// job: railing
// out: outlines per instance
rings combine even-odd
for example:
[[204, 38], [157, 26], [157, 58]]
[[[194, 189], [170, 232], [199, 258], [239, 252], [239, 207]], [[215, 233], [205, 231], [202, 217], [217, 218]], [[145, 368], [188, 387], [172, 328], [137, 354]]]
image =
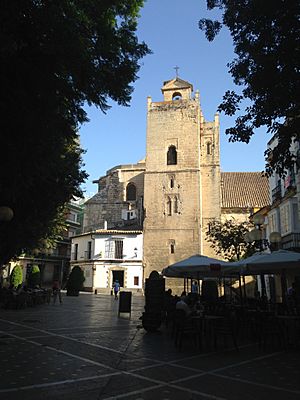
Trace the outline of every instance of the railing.
[[105, 259], [112, 260], [122, 260], [126, 257], [125, 256], [124, 254], [117, 254], [113, 251], [114, 252], [105, 252], [104, 257]]
[[277, 185], [273, 190], [272, 188], [272, 202], [276, 202], [275, 201], [280, 199], [282, 198], [282, 194], [281, 185]]

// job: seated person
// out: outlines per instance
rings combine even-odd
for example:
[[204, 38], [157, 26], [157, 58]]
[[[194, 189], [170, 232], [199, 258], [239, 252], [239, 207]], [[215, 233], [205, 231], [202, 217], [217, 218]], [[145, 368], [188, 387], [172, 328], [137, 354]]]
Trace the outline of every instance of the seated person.
[[186, 316], [187, 317], [188, 317], [192, 314], [192, 310], [189, 305], [189, 301], [187, 297], [185, 296], [181, 296], [180, 300], [176, 303], [176, 309], [180, 309], [184, 311]]

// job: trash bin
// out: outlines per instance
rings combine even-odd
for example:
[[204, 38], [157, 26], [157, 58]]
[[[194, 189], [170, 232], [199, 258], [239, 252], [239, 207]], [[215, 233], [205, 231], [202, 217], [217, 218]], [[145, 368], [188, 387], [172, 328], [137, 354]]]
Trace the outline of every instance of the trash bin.
[[119, 316], [121, 312], [122, 313], [127, 313], [131, 314], [131, 308], [132, 296], [132, 292], [122, 291], [120, 292], [119, 293]]

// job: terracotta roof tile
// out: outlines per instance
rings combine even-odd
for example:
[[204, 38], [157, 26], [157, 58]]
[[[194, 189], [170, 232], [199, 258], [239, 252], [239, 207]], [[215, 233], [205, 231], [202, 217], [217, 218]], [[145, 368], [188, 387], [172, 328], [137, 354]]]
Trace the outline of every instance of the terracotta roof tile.
[[263, 207], [270, 204], [269, 191], [269, 183], [267, 177], [263, 176], [261, 172], [221, 172], [221, 206], [224, 208], [232, 208]]

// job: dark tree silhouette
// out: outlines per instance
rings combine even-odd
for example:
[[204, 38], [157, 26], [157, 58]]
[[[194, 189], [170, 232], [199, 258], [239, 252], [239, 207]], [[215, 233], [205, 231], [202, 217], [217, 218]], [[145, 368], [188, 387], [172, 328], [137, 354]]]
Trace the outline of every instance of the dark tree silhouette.
[[95, 105], [104, 112], [109, 108], [108, 99], [112, 99], [121, 105], [128, 105], [133, 88], [130, 83], [136, 80], [139, 67], [139, 59], [149, 52], [146, 45], [137, 41], [136, 33], [138, 11], [143, 4], [143, 0], [71, 0], [48, 1], [44, 0], [2, 0], [0, 7], [0, 81], [1, 89], [0, 106], [2, 122], [1, 127], [0, 166], [0, 205], [13, 209], [14, 217], [10, 222], [0, 222], [0, 266], [14, 256], [39, 246], [40, 241], [52, 235], [56, 228], [56, 221], [65, 204], [74, 196], [82, 196], [80, 185], [88, 175], [82, 169], [81, 149], [79, 145], [78, 130], [81, 124], [87, 121], [87, 116], [83, 108], [84, 104]]
[[207, 39], [212, 41], [223, 26], [228, 28], [232, 36], [236, 57], [229, 65], [229, 70], [235, 84], [242, 87], [241, 93], [227, 90], [218, 109], [229, 115], [234, 115], [243, 105], [243, 100], [247, 100], [243, 114], [236, 119], [235, 126], [226, 130], [230, 141], [240, 141], [248, 143], [256, 128], [265, 126], [267, 131], [278, 136], [278, 145], [271, 151], [266, 151], [266, 170], [269, 174], [275, 171], [282, 175], [285, 169], [292, 169], [297, 157], [290, 152], [290, 146], [293, 140], [299, 140], [300, 130], [300, 72], [300, 2], [296, 0], [207, 0], [208, 9], [220, 8], [222, 15], [221, 20], [200, 19], [199, 24], [200, 29], [205, 31]]

